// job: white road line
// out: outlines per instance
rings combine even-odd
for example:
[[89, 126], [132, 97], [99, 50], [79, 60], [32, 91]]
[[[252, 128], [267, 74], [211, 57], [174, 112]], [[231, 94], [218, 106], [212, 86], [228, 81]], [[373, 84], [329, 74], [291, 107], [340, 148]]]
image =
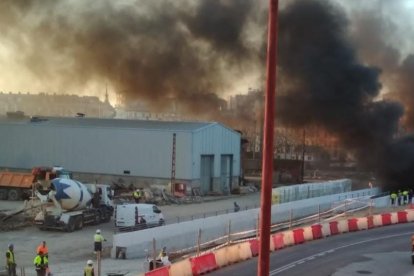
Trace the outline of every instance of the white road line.
[[382, 240], [390, 238], [408, 235], [412, 235], [412, 232], [407, 232], [403, 233], [391, 235], [366, 240], [341, 246], [312, 255], [293, 262], [271, 271], [270, 272], [269, 274], [270, 276], [278, 274], [283, 271], [287, 270], [294, 267], [299, 264], [303, 264], [306, 260], [310, 258], [314, 258], [317, 256], [321, 256], [327, 253], [332, 253], [337, 250], [357, 245], [374, 241]]

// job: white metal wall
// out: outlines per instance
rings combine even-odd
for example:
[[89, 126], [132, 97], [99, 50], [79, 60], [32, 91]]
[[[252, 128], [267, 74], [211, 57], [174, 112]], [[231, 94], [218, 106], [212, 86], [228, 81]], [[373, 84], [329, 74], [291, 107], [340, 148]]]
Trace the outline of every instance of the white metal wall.
[[[156, 131], [137, 129], [126, 129], [87, 127], [50, 126], [40, 123], [8, 124], [1, 123], [0, 128], [0, 167], [31, 168], [35, 166], [42, 166], [61, 165], [71, 171], [122, 175], [125, 170], [129, 170], [132, 176], [171, 178], [171, 173], [173, 130]], [[176, 179], [192, 179], [192, 158], [191, 153], [192, 137], [191, 132], [184, 132], [174, 131], [177, 135], [176, 144]]]
[[211, 125], [194, 132], [192, 155], [193, 162], [192, 179], [200, 179], [200, 167], [201, 155], [207, 155], [211, 154], [214, 155], [214, 173], [213, 177], [220, 177], [220, 171], [221, 165], [220, 163], [222, 154], [229, 154], [233, 155], [233, 169], [232, 167], [233, 176], [240, 176], [240, 141], [241, 137], [239, 133], [223, 126], [217, 123], [218, 124]]

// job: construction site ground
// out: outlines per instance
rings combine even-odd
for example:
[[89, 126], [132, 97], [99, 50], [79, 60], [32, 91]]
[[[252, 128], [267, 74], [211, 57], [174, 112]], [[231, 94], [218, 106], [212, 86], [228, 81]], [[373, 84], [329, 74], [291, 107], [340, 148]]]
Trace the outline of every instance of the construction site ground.
[[[69, 233], [57, 231], [42, 231], [31, 225], [17, 229], [0, 232], [0, 247], [4, 253], [9, 243], [13, 243], [15, 248], [15, 254], [19, 275], [20, 271], [20, 267], [25, 267], [25, 275], [36, 275], [33, 264], [33, 259], [35, 256], [35, 250], [39, 243], [44, 240], [47, 242], [49, 249], [49, 261], [51, 270], [54, 275], [76, 276], [81, 275], [87, 260], [96, 258], [93, 251], [93, 239], [97, 226], [90, 226], [86, 227], [80, 231]], [[217, 197], [205, 198], [203, 202], [199, 203], [176, 205], [168, 205], [160, 207], [166, 219], [167, 223], [174, 223], [178, 218], [188, 220], [191, 216], [200, 217], [204, 214], [208, 216], [232, 211], [234, 200], [240, 205], [241, 209], [258, 207], [260, 200], [260, 193], [256, 192], [251, 194], [226, 197]], [[145, 259], [114, 259], [110, 258], [110, 251], [112, 243], [112, 239], [115, 229], [113, 221], [98, 226], [107, 241], [103, 243], [105, 248], [102, 263], [102, 271], [101, 275], [109, 275], [113, 273], [120, 275], [135, 275], [144, 272]], [[11, 210], [16, 208], [23, 203], [21, 202], [0, 201], [0, 210]], [[372, 208], [372, 214], [406, 209], [407, 206], [387, 208]], [[354, 214], [349, 214], [349, 216], [363, 216], [368, 215], [369, 210], [367, 209]]]

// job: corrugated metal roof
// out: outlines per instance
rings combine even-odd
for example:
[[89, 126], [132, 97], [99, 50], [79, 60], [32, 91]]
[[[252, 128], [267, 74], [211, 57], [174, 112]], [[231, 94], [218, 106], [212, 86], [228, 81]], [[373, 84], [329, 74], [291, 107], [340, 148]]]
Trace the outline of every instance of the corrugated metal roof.
[[50, 117], [34, 117], [25, 120], [1, 118], [0, 123], [25, 124], [31, 124], [76, 127], [92, 127], [115, 128], [134, 128], [139, 129], [162, 130], [193, 131], [195, 131], [199, 129], [217, 124], [216, 122], [194, 122], [172, 121], [162, 121], [140, 120], [112, 119], [90, 118]]

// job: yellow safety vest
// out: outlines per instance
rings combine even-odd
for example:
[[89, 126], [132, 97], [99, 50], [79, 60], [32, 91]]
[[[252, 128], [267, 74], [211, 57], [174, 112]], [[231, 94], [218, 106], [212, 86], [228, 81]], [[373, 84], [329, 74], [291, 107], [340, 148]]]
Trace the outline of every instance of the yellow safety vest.
[[104, 240], [103, 236], [100, 234], [95, 234], [94, 237], [94, 241], [97, 242], [103, 242]]
[[13, 252], [10, 250], [9, 250], [6, 252], [10, 254], [8, 254], [9, 256], [8, 258], [6, 253], [7, 262], [7, 266], [11, 264], [15, 264], [14, 252]]
[[37, 255], [34, 260], [34, 264], [36, 267], [37, 268], [43, 269], [47, 267], [48, 265], [48, 260], [46, 256], [43, 256], [43, 261], [42, 258], [40, 255]]
[[90, 276], [94, 275], [93, 270], [94, 270], [93, 266], [86, 266], [84, 269], [84, 275], [86, 276]]

